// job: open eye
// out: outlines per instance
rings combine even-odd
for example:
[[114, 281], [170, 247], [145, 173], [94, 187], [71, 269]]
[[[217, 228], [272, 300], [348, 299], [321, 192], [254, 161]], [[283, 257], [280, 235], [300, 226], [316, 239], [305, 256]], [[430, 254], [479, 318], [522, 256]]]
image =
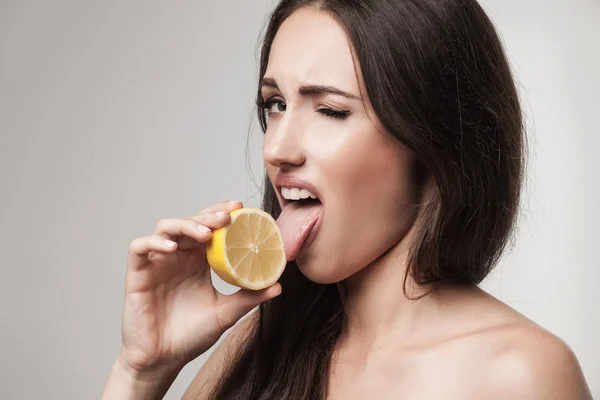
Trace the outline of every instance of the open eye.
[[271, 99], [267, 101], [266, 101], [261, 104], [261, 108], [267, 113], [270, 115], [273, 114], [278, 114], [284, 112], [286, 109], [286, 105], [282, 100], [278, 99]]

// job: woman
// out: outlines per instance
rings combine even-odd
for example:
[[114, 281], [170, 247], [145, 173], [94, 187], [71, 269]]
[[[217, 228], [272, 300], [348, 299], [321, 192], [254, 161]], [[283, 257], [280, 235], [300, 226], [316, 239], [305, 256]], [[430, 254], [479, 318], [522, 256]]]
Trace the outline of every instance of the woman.
[[[304, 240], [285, 244], [290, 261], [278, 284], [258, 292], [242, 290], [231, 296], [220, 295], [212, 286], [203, 248], [212, 231], [229, 223], [229, 212], [242, 206], [239, 202], [219, 203], [189, 218], [160, 220], [154, 234], [131, 242], [123, 320], [123, 345], [105, 388], [105, 398], [161, 398], [184, 365], [209, 349], [231, 327], [258, 304], [260, 309], [238, 323], [201, 369], [184, 398], [189, 399], [427, 399], [590, 399], [578, 362], [566, 344], [477, 287], [494, 266], [509, 239], [517, 211], [523, 173], [524, 141], [523, 122], [515, 85], [499, 39], [490, 20], [475, 0], [282, 0], [272, 15], [262, 47], [258, 96], [259, 118], [264, 132], [264, 156], [267, 173], [263, 206], [288, 231], [300, 230], [298, 219], [312, 218], [316, 228], [299, 236]], [[283, 197], [281, 188], [309, 189], [319, 200], [301, 207]]]

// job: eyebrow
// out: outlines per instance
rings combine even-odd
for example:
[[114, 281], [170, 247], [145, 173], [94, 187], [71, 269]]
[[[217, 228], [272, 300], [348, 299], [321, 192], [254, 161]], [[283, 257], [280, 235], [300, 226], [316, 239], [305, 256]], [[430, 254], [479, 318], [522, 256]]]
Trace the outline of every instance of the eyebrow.
[[[332, 86], [318, 85], [307, 85], [299, 87], [299, 93], [306, 96], [322, 94], [333, 94], [342, 96], [351, 99], [360, 99], [360, 97], [350, 93], [344, 91]], [[260, 87], [270, 87], [275, 89], [280, 90], [275, 80], [271, 78], [263, 78], [260, 83]]]

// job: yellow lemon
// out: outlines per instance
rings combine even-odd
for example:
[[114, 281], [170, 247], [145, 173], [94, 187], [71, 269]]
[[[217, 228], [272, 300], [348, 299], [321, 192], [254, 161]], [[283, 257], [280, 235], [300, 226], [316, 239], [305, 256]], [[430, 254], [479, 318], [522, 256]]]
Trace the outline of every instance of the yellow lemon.
[[214, 230], [211, 238], [207, 244], [207, 259], [209, 264], [218, 276], [226, 282], [245, 289], [258, 290], [271, 286], [279, 279], [286, 265], [286, 257], [280, 230], [276, 222], [271, 215], [259, 209], [251, 208], [241, 208], [231, 212], [231, 223], [223, 228]]

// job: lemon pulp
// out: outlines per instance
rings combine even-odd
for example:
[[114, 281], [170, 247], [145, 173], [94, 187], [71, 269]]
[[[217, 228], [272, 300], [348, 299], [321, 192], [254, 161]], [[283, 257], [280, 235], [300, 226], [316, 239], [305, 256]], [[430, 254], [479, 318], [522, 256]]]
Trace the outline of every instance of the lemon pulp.
[[280, 230], [276, 222], [271, 215], [262, 210], [254, 208], [241, 208], [231, 212], [231, 223], [227, 226], [213, 231], [213, 235], [207, 244], [207, 259], [210, 266], [221, 279], [230, 284], [247, 289], [258, 290], [271, 286], [279, 279], [286, 265], [286, 257]]

